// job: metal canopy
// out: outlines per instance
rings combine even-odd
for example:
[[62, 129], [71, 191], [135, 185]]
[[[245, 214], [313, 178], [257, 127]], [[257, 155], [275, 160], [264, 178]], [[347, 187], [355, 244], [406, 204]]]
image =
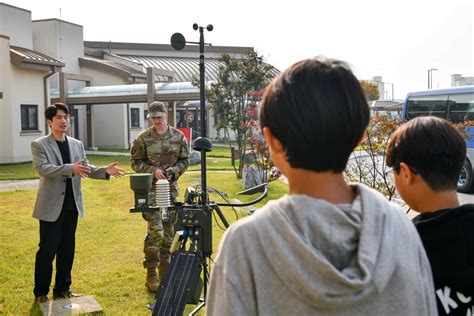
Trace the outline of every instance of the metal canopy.
[[[199, 77], [199, 58], [183, 57], [171, 57], [151, 56], [119, 55], [122, 57], [136, 63], [142, 64], [145, 68], [149, 67], [173, 71], [176, 75], [175, 80], [181, 82], [189, 82]], [[206, 81], [217, 80], [217, 75], [220, 67], [224, 66], [218, 59], [210, 58], [205, 58], [206, 75]], [[163, 82], [166, 78], [159, 77]]]
[[57, 59], [42, 53], [27, 48], [15, 46], [10, 45], [10, 54], [11, 62], [16, 65], [21, 67], [40, 70], [49, 71], [53, 70], [57, 72], [59, 68], [66, 66], [63, 62]]
[[[164, 70], [173, 71], [176, 75], [175, 81], [186, 82], [190, 82], [199, 77], [199, 58], [195, 57], [148, 56], [129, 55], [121, 54], [119, 56], [132, 62], [143, 65], [146, 68], [150, 67]], [[217, 81], [218, 79], [219, 69], [225, 65], [216, 58], [205, 58], [205, 67], [206, 71], [205, 76], [205, 81]], [[271, 73], [276, 76], [280, 73], [276, 68], [272, 67]], [[168, 78], [158, 76], [160, 81], [164, 81]]]
[[[147, 103], [147, 84], [132, 84], [128, 85], [98, 86], [69, 88], [67, 94], [67, 105], [73, 105], [104, 104], [125, 103]], [[155, 83], [155, 100], [163, 101], [199, 100], [199, 88], [195, 86], [190, 82], [173, 82], [169, 83]], [[59, 89], [51, 89], [51, 101], [56, 102], [60, 101], [60, 96]]]

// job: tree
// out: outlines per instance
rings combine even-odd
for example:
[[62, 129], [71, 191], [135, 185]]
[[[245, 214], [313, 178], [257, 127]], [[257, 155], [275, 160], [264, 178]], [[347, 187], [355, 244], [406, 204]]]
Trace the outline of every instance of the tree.
[[251, 150], [254, 154], [255, 158], [255, 164], [257, 168], [257, 173], [261, 183], [268, 183], [275, 180], [280, 179], [281, 173], [278, 169], [273, 163], [270, 156], [270, 151], [267, 143], [264, 138], [260, 127], [257, 127], [254, 131], [253, 135], [247, 140], [247, 144], [249, 145]]
[[349, 161], [345, 171], [346, 178], [350, 181], [363, 183], [375, 189], [387, 197], [388, 200], [393, 200], [397, 197], [395, 187], [393, 181], [393, 175], [390, 175], [391, 170], [386, 166], [386, 151], [390, 138], [393, 133], [400, 125], [402, 121], [396, 120], [392, 120], [387, 117], [374, 115], [376, 116], [372, 116], [361, 144], [355, 149]]
[[274, 68], [265, 62], [263, 57], [256, 52], [251, 51], [244, 54], [243, 59], [235, 59], [227, 54], [223, 54], [218, 60], [223, 64], [219, 69], [217, 76], [217, 81], [211, 83], [210, 87], [207, 91], [207, 96], [218, 122], [215, 127], [224, 130], [224, 134], [229, 140], [231, 131], [234, 133], [237, 144], [239, 162], [238, 167], [234, 166], [237, 177], [241, 179], [244, 162], [244, 156], [246, 152], [247, 140], [252, 134], [256, 125], [257, 108], [263, 93], [263, 88], [267, 86], [274, 75]]
[[377, 84], [368, 82], [368, 81], [363, 80], [361, 81], [360, 81], [362, 88], [363, 89], [365, 94], [368, 101], [371, 101], [378, 100], [380, 96], [379, 93]]
[[[401, 205], [405, 204], [398, 195], [395, 189], [393, 174], [394, 171], [387, 167], [386, 162], [386, 151], [390, 138], [393, 133], [403, 122], [402, 120], [392, 120], [387, 117], [375, 115], [371, 117], [371, 120], [366, 130], [366, 133], [360, 145], [356, 148], [352, 154], [345, 171], [345, 176], [348, 181], [363, 183], [375, 189], [381, 193], [389, 200], [394, 201]], [[464, 121], [452, 124], [468, 142], [474, 140], [474, 121]], [[471, 177], [472, 175], [465, 175], [465, 177]]]

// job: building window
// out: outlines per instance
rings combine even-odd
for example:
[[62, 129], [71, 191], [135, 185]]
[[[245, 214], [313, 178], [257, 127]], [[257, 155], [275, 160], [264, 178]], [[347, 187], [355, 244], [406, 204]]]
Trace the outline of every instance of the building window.
[[134, 128], [138, 128], [140, 127], [139, 110], [138, 108], [131, 108], [131, 127]]
[[22, 131], [25, 131], [38, 130], [38, 105], [25, 104], [21, 104], [21, 121]]
[[144, 110], [144, 118], [146, 119], [148, 115], [148, 110]]

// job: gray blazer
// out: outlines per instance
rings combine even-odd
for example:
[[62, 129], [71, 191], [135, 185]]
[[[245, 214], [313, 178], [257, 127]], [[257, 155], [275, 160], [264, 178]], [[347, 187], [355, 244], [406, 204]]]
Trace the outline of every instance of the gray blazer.
[[[53, 222], [57, 220], [61, 212], [65, 196], [66, 184], [66, 178], [72, 178], [72, 185], [75, 202], [80, 217], [84, 217], [84, 212], [81, 188], [81, 177], [73, 175], [73, 163], [86, 158], [83, 143], [71, 137], [67, 137], [70, 153], [70, 164], [63, 164], [61, 154], [57, 144], [52, 134], [37, 139], [31, 143], [33, 165], [40, 176], [40, 181], [34, 210], [33, 217], [44, 221]], [[92, 178], [108, 180], [109, 176], [106, 172], [106, 167], [98, 168], [91, 166], [91, 172], [88, 176]]]

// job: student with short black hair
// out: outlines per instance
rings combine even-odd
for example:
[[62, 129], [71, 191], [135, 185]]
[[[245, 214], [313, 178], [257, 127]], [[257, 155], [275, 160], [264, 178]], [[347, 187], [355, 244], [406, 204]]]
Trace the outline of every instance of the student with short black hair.
[[271, 201], [253, 215], [239, 221], [227, 230], [221, 242], [211, 277], [205, 309], [208, 315], [436, 315], [436, 305], [430, 266], [416, 229], [400, 209], [390, 203], [379, 193], [360, 184], [348, 184], [342, 174], [351, 153], [362, 138], [369, 121], [369, 108], [360, 84], [347, 65], [341, 61], [316, 58], [298, 62], [279, 75], [267, 88], [260, 111], [260, 123], [274, 163], [289, 180], [289, 194], [277, 200]]
[[413, 219], [420, 235], [430, 261], [434, 279], [439, 315], [474, 315], [474, 203], [460, 206], [456, 189], [458, 180], [466, 155], [466, 146], [463, 137], [450, 123], [440, 118], [431, 117], [419, 117], [409, 121], [396, 130], [392, 136], [387, 151], [387, 165], [393, 167], [395, 184], [400, 195], [413, 210], [422, 213]]

